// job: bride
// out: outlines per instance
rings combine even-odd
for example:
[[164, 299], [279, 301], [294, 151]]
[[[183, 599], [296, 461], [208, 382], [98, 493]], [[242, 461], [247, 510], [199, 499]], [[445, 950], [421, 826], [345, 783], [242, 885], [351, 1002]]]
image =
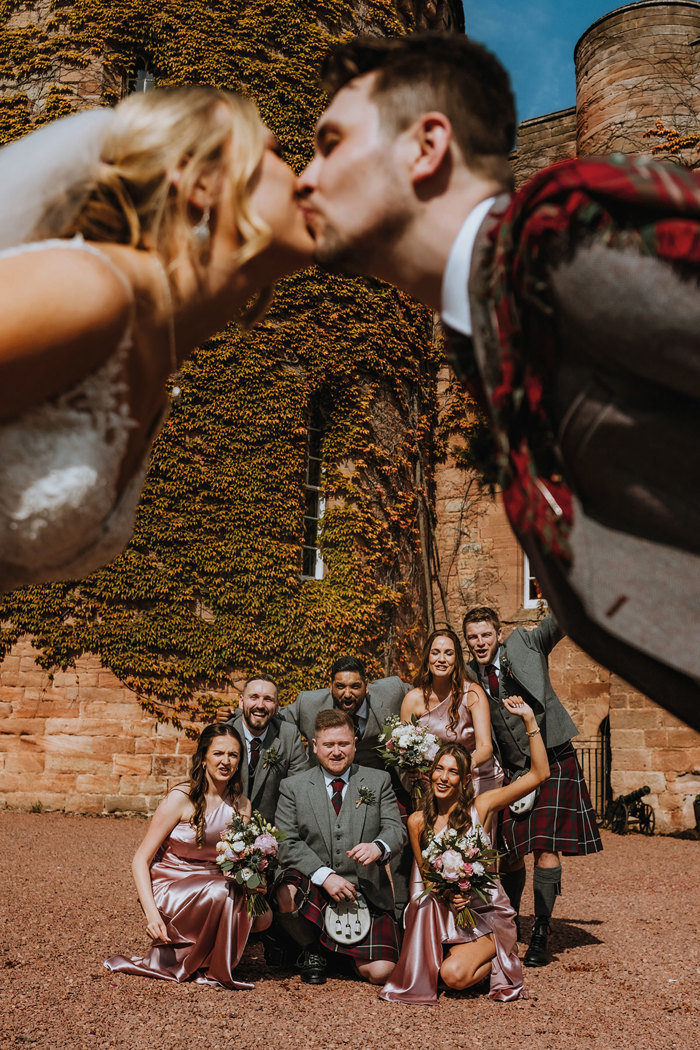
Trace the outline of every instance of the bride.
[[113, 109], [88, 110], [61, 120], [0, 150], [0, 310], [4, 321], [0, 333], [0, 591], [26, 584], [79, 578], [110, 561], [128, 544], [150, 450], [169, 412], [168, 381], [191, 351], [236, 316], [248, 323], [261, 314], [275, 279], [309, 263], [313, 246], [295, 196], [295, 176], [279, 155], [277, 144], [248, 99], [211, 88], [187, 87], [132, 95]]

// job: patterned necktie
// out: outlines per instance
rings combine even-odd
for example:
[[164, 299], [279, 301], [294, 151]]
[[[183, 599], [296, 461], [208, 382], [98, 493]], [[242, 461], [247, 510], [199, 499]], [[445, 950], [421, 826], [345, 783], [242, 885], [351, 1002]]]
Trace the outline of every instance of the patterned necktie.
[[487, 665], [486, 669], [489, 687], [489, 691], [491, 695], [495, 699], [499, 697], [499, 677], [495, 665], [492, 663]]
[[250, 753], [248, 767], [248, 773], [249, 795], [252, 787], [255, 771], [257, 767], [260, 755], [261, 746], [261, 742], [259, 738], [253, 737], [250, 742]]
[[333, 792], [331, 797], [331, 801], [335, 811], [338, 816], [342, 805], [343, 795], [343, 789], [345, 785], [345, 782], [343, 778], [334, 778], [331, 782]]

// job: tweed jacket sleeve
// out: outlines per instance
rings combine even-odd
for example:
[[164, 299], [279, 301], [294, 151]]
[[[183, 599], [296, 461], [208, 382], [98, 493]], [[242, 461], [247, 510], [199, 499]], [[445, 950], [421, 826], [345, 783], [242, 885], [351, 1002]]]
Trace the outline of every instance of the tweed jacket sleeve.
[[317, 836], [314, 840], [322, 849], [324, 855], [320, 856], [308, 843], [301, 832], [305, 825], [305, 816], [299, 800], [304, 797], [300, 790], [300, 777], [296, 776], [283, 781], [280, 786], [280, 792], [274, 824], [287, 835], [280, 845], [280, 861], [283, 866], [295, 868], [309, 877], [321, 867], [332, 867], [331, 859], [323, 845], [323, 839]]
[[528, 646], [547, 656], [564, 636], [564, 633], [559, 626], [553, 614], [550, 614], [536, 626], [533, 630], [523, 634], [523, 639]]

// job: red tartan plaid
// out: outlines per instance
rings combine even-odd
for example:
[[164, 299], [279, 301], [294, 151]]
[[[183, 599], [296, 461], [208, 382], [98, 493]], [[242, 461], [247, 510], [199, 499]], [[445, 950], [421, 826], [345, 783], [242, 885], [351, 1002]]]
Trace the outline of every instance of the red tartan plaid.
[[460, 368], [458, 356], [454, 363], [473, 396], [489, 414], [496, 468], [507, 514], [517, 535], [534, 535], [542, 548], [566, 562], [570, 557], [568, 538], [572, 520], [571, 493], [555, 459], [557, 423], [552, 410], [557, 358], [556, 308], [551, 298], [550, 268], [571, 255], [577, 245], [596, 239], [610, 246], [662, 259], [686, 276], [700, 273], [700, 175], [685, 168], [621, 155], [564, 161], [540, 172], [515, 194], [491, 231], [472, 292], [485, 303], [494, 321], [495, 352], [499, 354], [500, 380], [490, 399], [485, 396], [480, 377]]
[[506, 853], [506, 860], [510, 862], [529, 853], [543, 851], [574, 855], [594, 853], [603, 848], [590, 798], [581, 768], [570, 742], [548, 751], [550, 766], [550, 778], [543, 784], [537, 801], [530, 813], [519, 817], [513, 815], [509, 809], [502, 811], [498, 832], [498, 848]]
[[362, 941], [354, 945], [345, 945], [335, 942], [325, 931], [324, 918], [328, 897], [321, 888], [313, 884], [308, 877], [296, 869], [286, 869], [277, 881], [276, 886], [286, 883], [296, 886], [300, 892], [297, 896], [299, 913], [305, 918], [316, 925], [321, 931], [319, 938], [320, 943], [327, 951], [345, 955], [358, 962], [385, 961], [397, 961], [399, 957], [399, 945], [398, 926], [392, 914], [377, 909], [367, 900], [371, 916], [371, 924], [369, 932]]

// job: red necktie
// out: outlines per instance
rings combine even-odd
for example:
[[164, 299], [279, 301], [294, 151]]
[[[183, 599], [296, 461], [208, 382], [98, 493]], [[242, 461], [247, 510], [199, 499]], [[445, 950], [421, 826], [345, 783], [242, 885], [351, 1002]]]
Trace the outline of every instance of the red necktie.
[[261, 745], [260, 739], [256, 737], [253, 737], [250, 742], [250, 754], [248, 766], [248, 773], [249, 795], [252, 787], [255, 771], [257, 767], [260, 755]]
[[331, 797], [331, 801], [335, 811], [336, 815], [338, 815], [342, 806], [343, 794], [343, 789], [345, 785], [345, 782], [343, 778], [336, 778], [331, 781], [333, 792]]
[[490, 694], [495, 700], [499, 695], [499, 680], [497, 671], [495, 665], [491, 663], [486, 668]]

